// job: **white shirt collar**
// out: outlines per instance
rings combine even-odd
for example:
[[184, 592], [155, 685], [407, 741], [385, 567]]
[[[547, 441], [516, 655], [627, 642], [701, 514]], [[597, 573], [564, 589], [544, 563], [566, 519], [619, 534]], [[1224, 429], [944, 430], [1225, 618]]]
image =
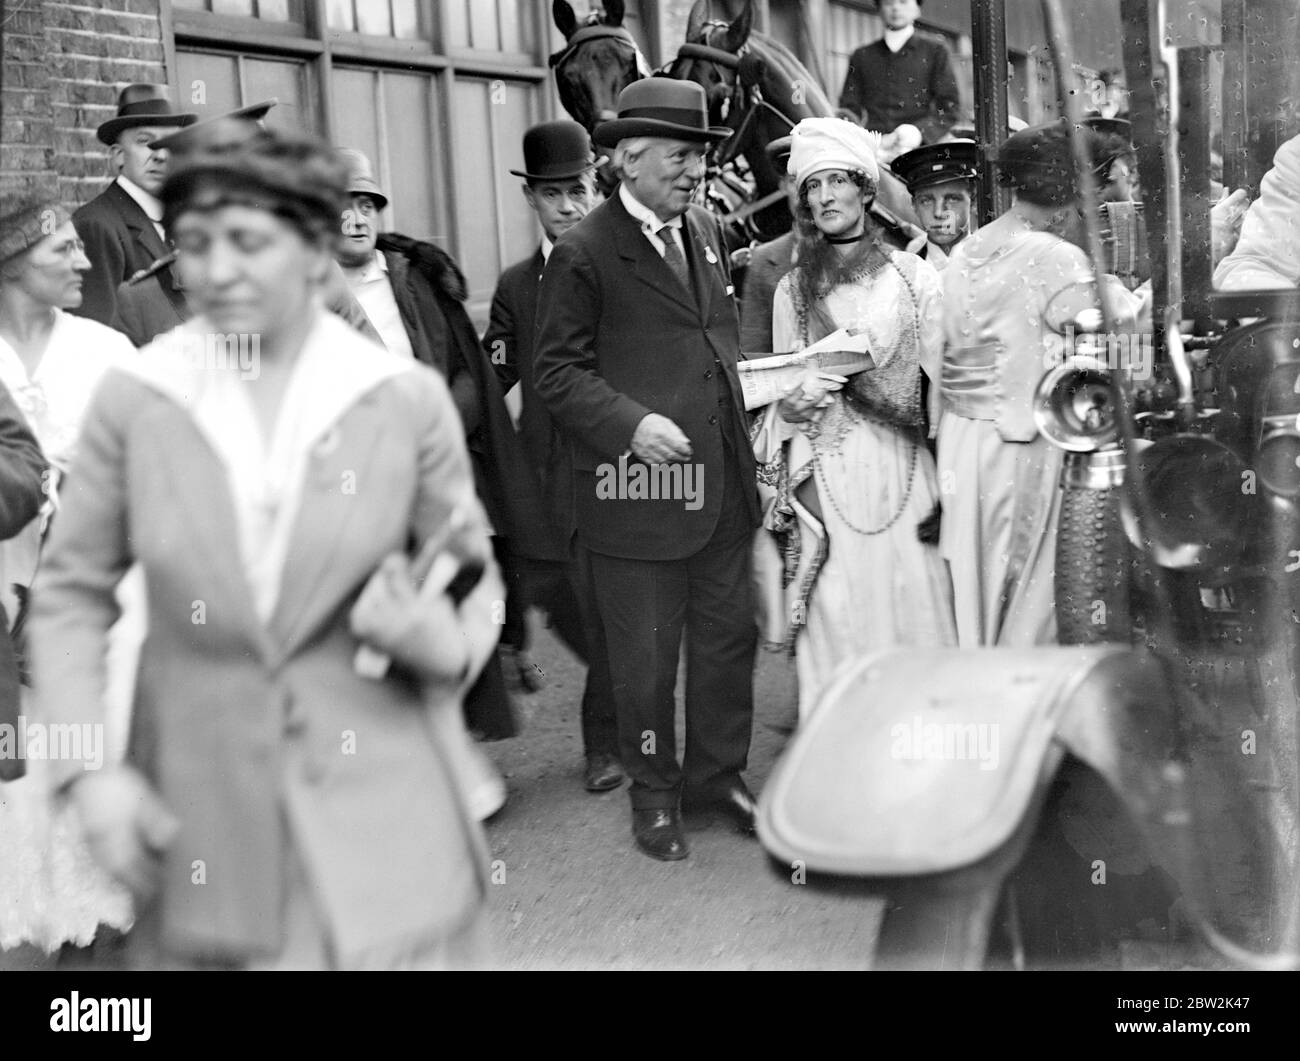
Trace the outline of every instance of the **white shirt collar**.
[[554, 245], [552, 241], [544, 233], [541, 243], [541, 252], [545, 263], [548, 260]]
[[902, 47], [914, 34], [914, 26], [909, 26], [900, 30], [885, 29], [884, 34], [884, 42], [891, 52], [897, 53]]
[[119, 175], [116, 179], [119, 185], [142, 209], [151, 221], [158, 225], [162, 222], [163, 214], [163, 207], [159, 199], [122, 175]]
[[619, 188], [620, 199], [630, 215], [639, 222], [644, 232], [653, 235], [666, 225], [675, 229], [680, 229], [682, 224], [682, 214], [668, 221], [661, 221], [652, 211], [633, 196], [628, 190], [626, 184], [620, 183]]

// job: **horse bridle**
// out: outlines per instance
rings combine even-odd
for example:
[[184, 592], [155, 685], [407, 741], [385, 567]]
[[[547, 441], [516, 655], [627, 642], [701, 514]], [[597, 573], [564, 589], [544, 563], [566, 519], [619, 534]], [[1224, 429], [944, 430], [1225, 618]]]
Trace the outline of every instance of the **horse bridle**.
[[739, 152], [739, 147], [761, 110], [765, 109], [783, 122], [789, 129], [793, 129], [795, 124], [791, 119], [765, 100], [758, 85], [751, 86], [747, 93], [739, 78], [738, 73], [744, 49], [739, 53], [733, 53], [707, 45], [693, 42], [684, 42], [679, 48], [677, 56], [662, 69], [668, 76], [677, 62], [684, 58], [703, 60], [736, 72], [735, 84], [731, 94], [732, 100], [745, 101], [746, 94], [750, 105], [740, 125], [720, 148], [715, 156], [715, 165], [722, 167], [733, 161]]
[[596, 24], [578, 28], [567, 41], [564, 48], [550, 56], [548, 60], [549, 67], [555, 69], [558, 76], [560, 66], [568, 60], [581, 45], [597, 39], [614, 39], [621, 40], [632, 48], [634, 52], [639, 53], [636, 41], [628, 30], [621, 26], [610, 26], [602, 24]]

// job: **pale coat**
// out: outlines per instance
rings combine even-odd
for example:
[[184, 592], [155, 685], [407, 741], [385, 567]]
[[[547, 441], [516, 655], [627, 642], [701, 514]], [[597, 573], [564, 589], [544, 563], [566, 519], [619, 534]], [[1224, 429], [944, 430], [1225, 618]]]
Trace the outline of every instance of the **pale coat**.
[[1241, 233], [1234, 250], [1218, 264], [1213, 277], [1215, 287], [1227, 290], [1289, 288], [1300, 285], [1300, 208], [1296, 205], [1300, 194], [1300, 136], [1287, 140], [1275, 154], [1273, 167], [1263, 178], [1258, 199], [1251, 204], [1242, 222]]
[[[34, 595], [32, 626], [35, 678], [46, 719], [90, 723], [102, 718], [104, 637], [117, 612], [112, 588], [133, 560], [145, 567], [150, 627], [141, 655], [129, 760], [151, 780], [182, 826], [163, 860], [160, 915], [163, 947], [181, 959], [254, 959], [276, 954], [284, 934], [286, 873], [291, 845], [301, 856], [340, 966], [386, 966], [448, 937], [477, 914], [485, 893], [485, 849], [479, 828], [466, 811], [457, 750], [464, 748], [459, 686], [425, 686], [395, 666], [382, 683], [363, 679], [352, 668], [358, 642], [349, 629], [349, 609], [384, 555], [428, 538], [459, 504], [486, 548], [486, 519], [477, 500], [455, 407], [438, 373], [409, 360], [401, 363], [330, 315], [321, 314], [309, 339], [329, 349], [336, 414], [309, 452], [275, 608], [265, 626], [258, 621], [242, 558], [226, 466], [192, 408], [203, 381], [166, 346], [193, 321], [141, 351], [138, 369], [110, 371], [94, 398]], [[491, 560], [481, 591], [470, 595], [465, 626], [448, 634], [469, 639], [475, 675], [496, 643], [488, 596], [500, 595]], [[61, 763], [62, 783], [77, 775], [77, 763]]]

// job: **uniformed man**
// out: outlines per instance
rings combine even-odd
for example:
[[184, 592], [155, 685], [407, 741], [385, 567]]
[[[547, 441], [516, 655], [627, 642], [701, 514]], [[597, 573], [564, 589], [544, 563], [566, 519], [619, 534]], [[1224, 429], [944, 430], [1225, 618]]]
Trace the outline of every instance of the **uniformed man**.
[[975, 184], [978, 176], [978, 146], [973, 140], [953, 140], [921, 147], [900, 156], [891, 163], [892, 171], [907, 184], [918, 219], [925, 232], [906, 248], [924, 258], [942, 272], [950, 254], [972, 229], [972, 208]]

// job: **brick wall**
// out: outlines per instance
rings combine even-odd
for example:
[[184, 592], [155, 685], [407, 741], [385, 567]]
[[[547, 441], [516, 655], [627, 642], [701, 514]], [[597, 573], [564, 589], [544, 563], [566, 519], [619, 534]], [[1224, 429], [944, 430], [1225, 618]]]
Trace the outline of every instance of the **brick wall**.
[[7, 193], [25, 189], [56, 196], [71, 209], [95, 196], [112, 176], [105, 147], [96, 139], [94, 129], [115, 113], [117, 93], [125, 84], [136, 82], [166, 83], [166, 74], [158, 0], [4, 0], [4, 44], [3, 121], [0, 125], [0, 189]]

